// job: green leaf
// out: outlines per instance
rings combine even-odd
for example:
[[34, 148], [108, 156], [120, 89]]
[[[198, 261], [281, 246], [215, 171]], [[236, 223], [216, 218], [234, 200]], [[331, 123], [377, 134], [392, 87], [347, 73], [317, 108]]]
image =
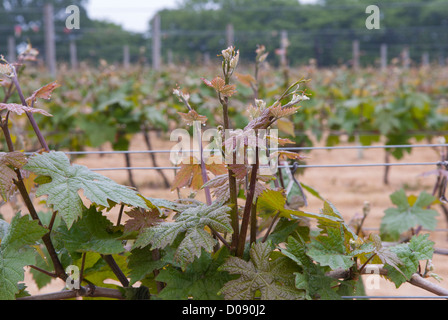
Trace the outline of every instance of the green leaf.
[[130, 284], [132, 285], [138, 281], [142, 280], [148, 275], [154, 271], [154, 270], [161, 269], [167, 265], [167, 262], [162, 258], [158, 260], [153, 260], [153, 251], [149, 250], [149, 247], [146, 247], [142, 249], [137, 248], [131, 251], [131, 253], [128, 258], [128, 266], [130, 270]]
[[173, 243], [176, 238], [181, 234], [185, 233], [185, 236], [178, 247], [174, 257], [181, 265], [184, 270], [187, 264], [193, 262], [196, 257], [200, 257], [202, 248], [210, 253], [217, 241], [213, 238], [210, 233], [203, 229], [207, 226], [211, 227], [218, 232], [223, 232], [232, 233], [229, 215], [230, 208], [217, 202], [209, 206], [202, 204], [187, 209], [179, 214], [174, 222], [165, 222], [150, 228], [145, 229], [138, 237], [134, 247], [144, 247], [151, 244], [153, 249], [158, 248], [162, 249]]
[[18, 283], [24, 280], [24, 272], [23, 268], [28, 265], [33, 264], [35, 260], [35, 253], [33, 249], [28, 246], [35, 245], [48, 231], [39, 225], [37, 221], [31, 221], [28, 216], [21, 217], [17, 214], [13, 219], [6, 233], [2, 239], [0, 246], [0, 300], [12, 300], [19, 291]]
[[122, 241], [118, 239], [121, 235], [120, 233], [113, 233], [109, 231], [113, 225], [110, 221], [93, 207], [84, 211], [81, 219], [74, 223], [70, 229], [65, 225], [62, 224], [58, 229], [53, 232], [53, 236], [54, 240], [60, 242], [70, 252], [77, 252], [81, 253], [86, 252], [94, 252], [107, 255], [120, 253], [124, 251]]
[[336, 282], [333, 278], [326, 276], [324, 268], [314, 263], [307, 254], [306, 245], [299, 240], [291, 236], [288, 240], [286, 248], [282, 249], [282, 253], [303, 268], [301, 272], [294, 272], [296, 289], [305, 290], [306, 294], [306, 299], [312, 299], [316, 298], [327, 299], [340, 299], [340, 296], [332, 288]]
[[93, 203], [109, 208], [110, 206], [108, 200], [117, 203], [122, 203], [137, 207], [147, 208], [144, 200], [138, 193], [124, 186], [117, 184], [112, 180], [99, 174], [90, 171], [87, 167], [79, 165], [70, 165], [69, 160], [63, 152], [52, 152], [39, 155], [35, 155], [29, 159], [28, 163], [24, 168], [39, 175], [51, 177], [51, 182], [39, 186], [36, 192], [37, 197], [48, 194], [47, 203], [53, 206], [54, 210], [59, 212], [69, 229], [81, 215], [84, 207], [78, 191], [83, 190], [84, 196]]
[[419, 261], [422, 260], [432, 259], [434, 242], [428, 240], [429, 234], [414, 236], [409, 243], [398, 245], [390, 248], [391, 251], [397, 255], [401, 262], [398, 266], [399, 270], [388, 265], [384, 265], [387, 272], [387, 277], [393, 282], [394, 282], [397, 288], [403, 283], [410, 279], [412, 275], [418, 271]]
[[228, 250], [223, 246], [219, 251], [212, 256], [204, 251], [201, 256], [188, 266], [184, 272], [178, 268], [170, 266], [162, 270], [155, 280], [165, 282], [166, 286], [159, 295], [159, 298], [173, 300], [185, 300], [189, 298], [197, 300], [218, 300], [223, 298], [218, 295], [219, 290], [231, 279], [230, 275], [226, 272], [219, 271], [218, 269], [229, 255]]
[[303, 299], [303, 293], [295, 288], [294, 283], [294, 272], [297, 268], [292, 261], [284, 256], [275, 256], [269, 243], [254, 243], [251, 248], [250, 253], [250, 262], [236, 257], [230, 257], [220, 269], [230, 273], [240, 275], [238, 279], [232, 280], [225, 284], [221, 292], [227, 300], [253, 300], [259, 292], [262, 300], [288, 300]]
[[329, 266], [333, 271], [339, 268], [346, 269], [350, 268], [354, 263], [352, 256], [347, 254], [345, 244], [345, 240], [343, 230], [334, 228], [327, 229], [328, 236], [324, 236], [322, 235], [312, 240], [308, 247], [307, 255], [323, 266]]
[[[296, 210], [292, 210], [285, 207], [286, 203], [285, 197], [281, 191], [275, 191], [270, 189], [265, 191], [260, 195], [258, 199], [257, 206], [260, 210], [265, 210], [273, 212], [279, 211], [281, 216], [282, 216], [290, 219], [300, 217], [314, 218], [321, 222], [337, 226], [343, 221], [342, 217], [335, 214], [327, 214], [326, 210], [321, 213], [313, 213], [300, 211]], [[327, 206], [331, 205], [327, 202], [325, 202], [326, 207]]]
[[422, 226], [422, 227], [430, 230], [434, 230], [437, 224], [436, 216], [439, 215], [437, 211], [431, 209], [427, 209], [428, 206], [432, 204], [435, 199], [434, 197], [425, 192], [420, 193], [416, 201], [412, 204], [402, 188], [401, 190], [397, 191], [390, 196], [391, 201], [398, 207], [394, 208], [389, 208], [385, 211], [385, 215], [382, 220], [381, 227], [381, 232], [383, 233], [390, 234], [396, 238], [402, 233], [417, 226]]

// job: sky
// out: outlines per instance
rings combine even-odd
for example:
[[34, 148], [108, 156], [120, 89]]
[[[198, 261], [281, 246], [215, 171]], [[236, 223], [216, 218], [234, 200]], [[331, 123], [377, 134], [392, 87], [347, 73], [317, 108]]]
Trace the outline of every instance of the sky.
[[87, 7], [89, 17], [93, 19], [106, 20], [122, 25], [125, 30], [137, 32], [144, 32], [148, 30], [148, 22], [158, 10], [165, 8], [175, 8], [178, 0], [96, 0], [89, 0]]
[[[178, 0], [96, 0], [89, 0], [87, 7], [89, 17], [93, 19], [106, 20], [123, 26], [124, 29], [135, 32], [146, 32], [148, 29], [148, 23], [155, 13], [160, 10], [166, 8], [175, 8]], [[311, 3], [317, 0], [301, 0], [302, 3]]]

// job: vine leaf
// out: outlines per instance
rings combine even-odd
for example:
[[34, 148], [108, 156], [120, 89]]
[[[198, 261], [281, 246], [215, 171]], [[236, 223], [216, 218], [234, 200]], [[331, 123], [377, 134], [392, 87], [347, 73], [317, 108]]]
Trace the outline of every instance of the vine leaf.
[[197, 121], [201, 123], [201, 124], [205, 124], [207, 121], [208, 120], [206, 116], [200, 115], [194, 110], [190, 110], [188, 113], [184, 113], [178, 112], [184, 122], [188, 125], [192, 125]]
[[[177, 173], [173, 184], [171, 190], [174, 190], [178, 188], [190, 187], [194, 190], [199, 190], [204, 184], [202, 175], [201, 166], [195, 159], [194, 157], [190, 157], [189, 161], [187, 163], [181, 162], [180, 169]], [[221, 175], [227, 172], [227, 170], [223, 164], [215, 163], [214, 162], [209, 164], [205, 163], [206, 170], [211, 172], [215, 175]]]
[[159, 298], [171, 300], [184, 300], [191, 298], [198, 300], [218, 300], [223, 298], [218, 295], [219, 290], [231, 279], [230, 275], [226, 272], [222, 272], [218, 269], [229, 255], [228, 250], [223, 246], [219, 251], [212, 255], [205, 252], [183, 271], [171, 266], [164, 268], [156, 278], [157, 281], [165, 282], [166, 286], [159, 295]]
[[136, 240], [135, 247], [143, 248], [151, 243], [153, 249], [162, 249], [174, 242], [178, 235], [185, 233], [185, 236], [179, 245], [173, 258], [179, 262], [184, 271], [187, 264], [193, 262], [196, 257], [200, 257], [202, 248], [208, 252], [212, 251], [216, 241], [204, 228], [207, 226], [212, 227], [215, 231], [225, 233], [233, 233], [228, 213], [230, 208], [221, 204], [223, 203], [216, 202], [210, 206], [203, 204], [187, 209], [178, 215], [174, 222], [163, 222], [158, 225], [144, 230]]
[[143, 280], [144, 278], [155, 270], [164, 268], [168, 263], [163, 258], [158, 260], [154, 259], [151, 251], [148, 247], [142, 248], [144, 249], [137, 248], [131, 251], [131, 254], [127, 257], [128, 265], [130, 272], [130, 284], [132, 285], [139, 281]]
[[428, 240], [429, 234], [425, 234], [423, 235], [415, 236], [411, 238], [410, 242], [392, 247], [390, 249], [401, 261], [397, 268], [386, 264], [384, 269], [387, 269], [387, 275], [390, 280], [394, 282], [397, 288], [403, 283], [407, 281], [414, 273], [418, 272], [419, 262], [421, 260], [425, 260], [432, 259], [434, 248], [434, 242]]
[[5, 104], [7, 103], [0, 103], [0, 110], [6, 110], [10, 112], [12, 112], [18, 115], [22, 115], [26, 112], [31, 113], [39, 113], [45, 116], [51, 116], [49, 117], [53, 116], [44, 110], [36, 108], [32, 108], [27, 106], [20, 105], [22, 104], [11, 103]]
[[306, 294], [306, 299], [312, 299], [316, 297], [319, 297], [323, 299], [332, 299], [330, 300], [340, 299], [340, 296], [332, 288], [336, 282], [333, 278], [326, 276], [323, 267], [315, 264], [307, 254], [306, 247], [303, 241], [299, 240], [294, 237], [289, 236], [286, 248], [281, 250], [283, 254], [299, 265], [302, 269], [302, 272], [295, 272], [295, 285], [297, 289], [305, 290]]
[[210, 87], [214, 89], [218, 93], [225, 97], [230, 97], [234, 94], [236, 93], [236, 86], [234, 85], [226, 85], [224, 79], [220, 78], [221, 77], [217, 77], [210, 81], [206, 79], [202, 78], [201, 78], [204, 83], [205, 84]]
[[137, 192], [119, 184], [106, 177], [91, 171], [87, 167], [75, 164], [71, 166], [69, 160], [63, 152], [49, 152], [51, 153], [38, 154], [31, 157], [24, 168], [39, 175], [51, 178], [51, 182], [40, 184], [35, 194], [39, 197], [48, 194], [47, 203], [53, 206], [54, 210], [59, 212], [69, 229], [73, 224], [82, 214], [84, 207], [83, 202], [78, 192], [82, 189], [85, 197], [93, 203], [107, 208], [111, 208], [111, 201], [117, 203], [122, 203], [136, 207], [147, 208], [145, 201]]
[[236, 257], [231, 257], [219, 269], [234, 274], [241, 275], [238, 279], [232, 280], [226, 283], [220, 292], [228, 300], [249, 300], [254, 299], [259, 292], [262, 300], [290, 300], [301, 299], [304, 297], [303, 293], [295, 288], [292, 261], [282, 255], [275, 255], [269, 243], [254, 243], [251, 248], [250, 253], [250, 262]]
[[286, 206], [286, 200], [284, 195], [282, 191], [267, 190], [261, 194], [261, 195], [258, 199], [258, 208], [273, 212], [279, 211], [281, 217], [282, 216], [290, 219], [293, 218], [302, 217], [313, 218], [317, 219], [319, 223], [327, 226], [331, 225], [336, 227], [342, 224], [344, 220], [343, 220], [341, 216], [337, 214], [337, 211], [331, 209], [334, 207], [328, 202], [326, 200], [324, 204], [324, 209], [322, 209], [321, 213], [313, 213], [295, 210], [288, 209]]
[[94, 252], [107, 255], [117, 254], [123, 252], [124, 250], [122, 242], [119, 238], [122, 233], [113, 233], [108, 230], [112, 229], [113, 224], [100, 212], [99, 213], [93, 205], [92, 207], [84, 211], [82, 215], [82, 218], [75, 222], [69, 230], [66, 225], [61, 224], [58, 229], [53, 232], [53, 238], [63, 244], [63, 247], [67, 249], [70, 252], [78, 252], [82, 253], [87, 252]]
[[58, 81], [53, 81], [55, 82], [50, 83], [35, 91], [30, 97], [26, 99], [26, 102], [30, 105], [39, 98], [48, 100], [50, 99], [52, 94], [55, 89], [61, 86], [61, 85], [56, 82]]
[[436, 216], [439, 215], [437, 211], [430, 209], [426, 209], [437, 199], [426, 192], [421, 192], [416, 200], [412, 197], [407, 197], [404, 190], [402, 189], [391, 194], [390, 199], [397, 207], [395, 208], [389, 208], [385, 210], [385, 214], [382, 220], [381, 227], [381, 232], [389, 234], [398, 238], [400, 234], [408, 230], [417, 226], [422, 226], [422, 227], [433, 231], [437, 224]]
[[125, 213], [132, 219], [127, 220], [124, 226], [124, 233], [135, 231], [140, 232], [147, 228], [157, 225], [163, 221], [160, 216], [160, 212], [158, 208], [154, 208], [147, 210], [140, 208], [135, 208], [130, 211]]
[[14, 152], [6, 153], [0, 152], [0, 192], [2, 199], [6, 202], [9, 196], [14, 188], [14, 179], [17, 179], [17, 176], [13, 168], [20, 169], [25, 165], [27, 161], [25, 155], [19, 152]]
[[329, 266], [333, 271], [339, 268], [346, 269], [350, 268], [355, 263], [351, 255], [347, 254], [346, 245], [345, 247], [344, 231], [340, 228], [327, 228], [327, 236], [321, 235], [311, 241], [311, 242], [308, 246], [308, 256], [323, 266]]
[[34, 250], [31, 246], [35, 245], [48, 231], [39, 225], [37, 221], [30, 220], [29, 216], [21, 217], [18, 213], [14, 217], [6, 232], [2, 232], [2, 237], [0, 247], [0, 300], [10, 300], [15, 299], [15, 294], [19, 292], [18, 282], [24, 281], [24, 272], [23, 268], [28, 265], [33, 264], [35, 260], [35, 255]]

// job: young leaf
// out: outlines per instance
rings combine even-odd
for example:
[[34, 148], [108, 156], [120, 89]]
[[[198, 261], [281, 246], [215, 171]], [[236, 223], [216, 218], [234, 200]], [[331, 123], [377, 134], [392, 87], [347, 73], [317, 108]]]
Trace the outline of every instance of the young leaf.
[[135, 231], [140, 232], [147, 228], [157, 225], [163, 221], [160, 216], [160, 211], [156, 208], [149, 210], [145, 210], [141, 208], [135, 208], [131, 211], [125, 213], [132, 218], [127, 220], [124, 226], [125, 233]]
[[184, 113], [178, 112], [184, 122], [188, 125], [193, 125], [194, 122], [197, 121], [201, 123], [201, 124], [205, 124], [207, 121], [207, 117], [205, 116], [199, 115], [195, 110], [191, 110], [187, 113]]
[[385, 265], [387, 272], [387, 277], [394, 282], [397, 288], [403, 283], [407, 281], [414, 273], [418, 271], [419, 260], [423, 260], [432, 259], [434, 248], [434, 242], [428, 240], [429, 234], [414, 236], [409, 243], [398, 245], [390, 248], [390, 251], [394, 253], [401, 261], [397, 269], [389, 265]]
[[305, 290], [306, 294], [306, 299], [312, 299], [317, 298], [333, 300], [341, 298], [332, 288], [336, 284], [336, 280], [325, 275], [325, 272], [322, 267], [314, 263], [307, 254], [305, 244], [291, 236], [289, 237], [286, 249], [282, 249], [282, 253], [302, 267], [303, 271], [295, 273], [295, 285], [297, 289]]
[[283, 256], [279, 257], [273, 257], [273, 252], [269, 243], [254, 243], [251, 248], [250, 253], [251, 261], [246, 261], [236, 257], [229, 258], [220, 270], [227, 271], [232, 274], [241, 275], [238, 279], [230, 281], [224, 285], [221, 292], [227, 300], [253, 300], [259, 291], [262, 300], [294, 300], [304, 298], [303, 293], [294, 287], [294, 281], [293, 268], [290, 260]]
[[347, 254], [345, 244], [345, 239], [343, 230], [339, 228], [328, 228], [327, 231], [328, 236], [319, 236], [308, 245], [308, 250], [307, 255], [323, 266], [329, 266], [333, 271], [339, 268], [346, 269], [350, 268], [354, 263], [353, 258]]
[[[180, 169], [177, 173], [173, 184], [171, 190], [175, 190], [177, 188], [190, 187], [194, 190], [199, 190], [204, 185], [201, 166], [193, 157], [190, 157], [190, 161], [187, 163], [181, 163]], [[205, 164], [206, 170], [211, 172], [216, 175], [221, 175], [227, 172], [227, 170], [223, 164], [210, 163], [212, 164]]]
[[26, 112], [31, 113], [39, 113], [45, 116], [47, 116], [51, 117], [53, 116], [44, 110], [36, 108], [33, 108], [19, 104], [11, 103], [5, 104], [7, 103], [0, 103], [0, 110], [8, 110], [6, 111], [12, 112], [18, 115], [22, 115]]
[[195, 257], [200, 257], [202, 248], [210, 253], [217, 241], [213, 238], [210, 233], [203, 229], [207, 226], [211, 227], [218, 232], [223, 232], [232, 233], [233, 229], [231, 228], [229, 214], [230, 208], [220, 203], [216, 202], [210, 206], [202, 204], [196, 207], [187, 209], [178, 215], [174, 222], [164, 222], [156, 226], [146, 229], [138, 237], [134, 247], [143, 248], [151, 243], [153, 249], [159, 248], [162, 249], [174, 242], [178, 235], [185, 233], [185, 236], [179, 245], [174, 256], [175, 260], [179, 262], [185, 271], [187, 264], [194, 261]]
[[70, 165], [69, 160], [63, 152], [51, 152], [39, 155], [35, 155], [29, 159], [28, 163], [24, 168], [39, 175], [46, 176], [51, 178], [51, 182], [40, 185], [35, 193], [38, 196], [48, 195], [47, 203], [53, 206], [54, 210], [59, 212], [66, 223], [68, 228], [81, 216], [84, 206], [78, 192], [82, 189], [85, 197], [93, 203], [109, 208], [110, 206], [109, 200], [116, 203], [123, 203], [136, 207], [147, 208], [146, 204], [142, 197], [135, 191], [116, 183], [112, 180], [106, 177], [91, 171], [87, 167], [79, 165]]
[[14, 187], [13, 180], [18, 178], [15, 172], [12, 168], [21, 169], [25, 165], [27, 161], [25, 156], [23, 153], [17, 152], [6, 153], [0, 152], [0, 192], [2, 199], [6, 202]]
[[55, 82], [50, 83], [39, 89], [34, 92], [30, 97], [26, 99], [26, 101], [30, 106], [32, 102], [37, 100], [37, 98], [49, 100], [51, 97], [53, 91], [60, 86], [57, 82], [58, 81], [53, 81]]
[[28, 265], [33, 264], [35, 260], [35, 255], [34, 250], [29, 246], [35, 244], [49, 231], [40, 226], [37, 221], [31, 221], [28, 215], [22, 217], [18, 214], [13, 219], [7, 231], [1, 240], [0, 249], [0, 300], [11, 300], [15, 298], [15, 294], [19, 292], [18, 283], [24, 280], [24, 272], [23, 268]]
[[416, 201], [412, 205], [410, 202], [403, 189], [397, 191], [390, 196], [391, 201], [398, 207], [394, 208], [385, 209], [385, 215], [382, 220], [381, 227], [382, 233], [386, 233], [397, 236], [406, 231], [417, 226], [422, 226], [422, 227], [433, 231], [437, 224], [436, 216], [439, 215], [437, 211], [431, 209], [427, 209], [428, 206], [432, 204], [435, 199], [434, 197], [425, 192], [420, 193]]

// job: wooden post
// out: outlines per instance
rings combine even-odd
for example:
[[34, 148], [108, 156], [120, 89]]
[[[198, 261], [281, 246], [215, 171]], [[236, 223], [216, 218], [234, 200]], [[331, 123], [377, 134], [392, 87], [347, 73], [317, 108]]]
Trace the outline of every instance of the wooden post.
[[388, 59], [387, 57], [388, 53], [388, 49], [387, 44], [381, 44], [380, 52], [381, 60], [381, 70], [386, 70], [388, 65]]
[[424, 52], [422, 56], [422, 66], [425, 67], [429, 66], [430, 63], [429, 58], [429, 54], [428, 52]]
[[44, 6], [44, 18], [45, 40], [45, 51], [46, 63], [48, 70], [53, 77], [55, 77], [57, 72], [56, 55], [55, 33], [54, 20], [54, 9], [52, 4], [46, 3]]
[[124, 45], [123, 48], [123, 68], [125, 69], [129, 69], [130, 65], [130, 52], [129, 45]]
[[280, 58], [281, 66], [283, 67], [287, 67], [287, 62], [288, 64], [287, 57], [287, 49], [289, 45], [288, 34], [289, 33], [285, 30], [284, 29], [281, 33], [280, 46], [281, 46], [280, 51]]
[[70, 60], [72, 69], [75, 70], [78, 68], [78, 64], [77, 53], [76, 41], [73, 39], [71, 39], [70, 42]]
[[14, 36], [10, 36], [8, 37], [7, 46], [7, 52], [8, 52], [7, 56], [8, 62], [12, 63], [15, 62], [16, 58], [16, 44]]
[[154, 16], [152, 28], [152, 66], [154, 70], [160, 70], [161, 68], [161, 45], [162, 47], [161, 40], [161, 20], [159, 15], [158, 14]]
[[227, 24], [226, 29], [226, 41], [227, 47], [234, 46], [234, 28], [232, 24]]
[[171, 66], [173, 63], [173, 52], [170, 48], [167, 52], [167, 64]]
[[357, 71], [359, 69], [360, 63], [359, 59], [360, 57], [360, 49], [359, 40], [354, 40], [352, 44], [352, 52], [353, 58], [352, 56], [353, 62], [352, 64], [353, 70]]
[[402, 52], [402, 66], [404, 69], [408, 69], [410, 65], [410, 61], [409, 48], [407, 47], [405, 47]]

